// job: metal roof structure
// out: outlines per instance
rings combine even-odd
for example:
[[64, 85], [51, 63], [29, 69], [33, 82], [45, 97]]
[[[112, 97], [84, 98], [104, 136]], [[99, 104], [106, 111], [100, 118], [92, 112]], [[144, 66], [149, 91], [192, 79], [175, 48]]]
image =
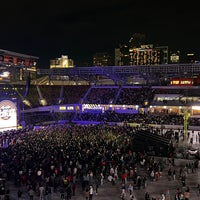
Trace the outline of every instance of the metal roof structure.
[[72, 77], [76, 76], [84, 79], [89, 81], [90, 80], [95, 78], [96, 77], [106, 77], [115, 81], [126, 81], [128, 77], [140, 77], [146, 79], [144, 80], [149, 80], [153, 79], [154, 80], [162, 78], [173, 78], [177, 77], [181, 78], [185, 77], [186, 78], [197, 76], [200, 74], [200, 64], [194, 64], [190, 63], [188, 64], [168, 64], [158, 65], [154, 65], [124, 66], [105, 66], [101, 67], [97, 66], [91, 67], [84, 67], [62, 68], [41, 69], [37, 69], [37, 74], [40, 75], [47, 75], [51, 78], [50, 79], [56, 76], [67, 76]]
[[19, 53], [15, 52], [2, 49], [0, 49], [0, 55], [5, 55], [14, 56], [22, 58], [36, 59], [36, 60], [40, 58], [35, 56]]

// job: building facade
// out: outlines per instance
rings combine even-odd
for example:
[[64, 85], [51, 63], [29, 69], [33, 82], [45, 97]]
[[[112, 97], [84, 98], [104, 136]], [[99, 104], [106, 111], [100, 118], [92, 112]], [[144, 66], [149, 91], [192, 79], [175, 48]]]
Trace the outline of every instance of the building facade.
[[74, 62], [73, 60], [68, 58], [68, 56], [64, 55], [63, 55], [59, 58], [58, 58], [50, 60], [50, 68], [67, 68], [74, 67]]
[[15, 82], [16, 81], [23, 81], [27, 80], [27, 78], [35, 79], [36, 77], [37, 71], [37, 67], [36, 67], [38, 59], [40, 59], [38, 57], [24, 54], [19, 53], [6, 50], [0, 49], [0, 82], [9, 81]]
[[120, 48], [115, 49], [115, 65], [121, 66], [144, 65], [166, 64], [168, 64], [168, 48], [167, 46], [153, 47], [152, 43], [148, 45], [142, 45], [139, 47], [131, 47], [128, 45], [124, 45], [120, 46]]
[[104, 53], [96, 53], [93, 57], [93, 66], [110, 66], [112, 65], [111, 56], [106, 52], [102, 52]]

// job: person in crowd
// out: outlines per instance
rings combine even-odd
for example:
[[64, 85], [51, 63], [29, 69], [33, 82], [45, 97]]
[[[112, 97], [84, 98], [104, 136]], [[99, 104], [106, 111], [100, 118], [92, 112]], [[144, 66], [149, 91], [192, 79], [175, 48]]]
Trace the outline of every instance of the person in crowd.
[[29, 194], [30, 200], [33, 200], [35, 193], [35, 192], [32, 187], [31, 187], [28, 192]]
[[90, 185], [89, 188], [89, 200], [92, 200], [93, 198], [94, 193], [94, 189], [92, 185]]
[[145, 192], [145, 200], [150, 200], [150, 197], [149, 192]]

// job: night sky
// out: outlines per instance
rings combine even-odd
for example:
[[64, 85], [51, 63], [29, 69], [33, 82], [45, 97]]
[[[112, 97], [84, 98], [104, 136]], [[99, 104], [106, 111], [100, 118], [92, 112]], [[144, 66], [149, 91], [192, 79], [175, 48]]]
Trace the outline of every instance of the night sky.
[[107, 52], [113, 55], [115, 50], [119, 45], [127, 42], [134, 33], [141, 33], [146, 35], [146, 43], [163, 46], [167, 45], [172, 50], [179, 50], [187, 53], [194, 52], [200, 55], [200, 13], [197, 5], [198, 1], [179, 2], [162, 1], [154, 3], [154, 1], [128, 0], [107, 0], [93, 1], [89, 0], [71, 1], [67, 0], [41, 1], [23, 0], [13, 1], [8, 1], [1, 2], [0, 23], [1, 27], [0, 32], [0, 49], [4, 49], [40, 57], [39, 58], [38, 68], [49, 68], [49, 60], [65, 55], [74, 60], [76, 66], [80, 66], [84, 63], [91, 65], [93, 55], [97, 52]]

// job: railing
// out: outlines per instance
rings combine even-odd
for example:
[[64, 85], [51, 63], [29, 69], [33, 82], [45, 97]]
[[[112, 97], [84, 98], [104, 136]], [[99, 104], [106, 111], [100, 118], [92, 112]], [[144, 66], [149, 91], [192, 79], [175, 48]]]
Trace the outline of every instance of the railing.
[[87, 77], [92, 75], [109, 76], [107, 77], [114, 76], [123, 76], [138, 75], [142, 75], [145, 77], [149, 76], [164, 75], [177, 76], [181, 77], [184, 76], [188, 76], [199, 75], [200, 73], [200, 64], [164, 64], [162, 65], [152, 65], [146, 66], [148, 65], [130, 66], [110, 66], [96, 67], [98, 66], [90, 67], [83, 67], [65, 68], [61, 68], [41, 69], [37, 69], [37, 74], [40, 75], [47, 75], [52, 76], [50, 75], [81, 76], [85, 76]]

